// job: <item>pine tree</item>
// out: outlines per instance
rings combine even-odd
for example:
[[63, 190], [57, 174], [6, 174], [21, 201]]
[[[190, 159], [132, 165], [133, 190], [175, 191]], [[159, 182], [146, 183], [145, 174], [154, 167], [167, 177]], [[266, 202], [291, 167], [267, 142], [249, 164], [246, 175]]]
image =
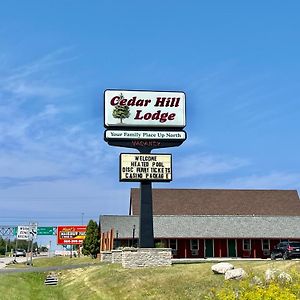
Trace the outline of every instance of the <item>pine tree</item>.
[[90, 255], [95, 258], [100, 251], [99, 246], [99, 229], [96, 221], [90, 220], [87, 226], [85, 239], [84, 239], [83, 243], [83, 247], [82, 252], [84, 255]]
[[[130, 111], [129, 106], [125, 105], [121, 105], [117, 104], [114, 109], [112, 113], [113, 117], [117, 119], [120, 119], [121, 124], [123, 123], [123, 119], [128, 118], [130, 115]], [[124, 98], [122, 92], [120, 95], [120, 100], [122, 100]]]

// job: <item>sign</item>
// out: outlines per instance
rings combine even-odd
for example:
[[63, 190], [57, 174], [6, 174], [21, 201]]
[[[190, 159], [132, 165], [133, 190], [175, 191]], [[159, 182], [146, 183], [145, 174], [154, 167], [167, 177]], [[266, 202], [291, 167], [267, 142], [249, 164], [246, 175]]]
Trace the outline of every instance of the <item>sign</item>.
[[33, 239], [36, 238], [37, 234], [37, 223], [33, 223], [29, 225], [29, 239]]
[[105, 140], [159, 140], [185, 140], [186, 138], [186, 133], [183, 131], [143, 131], [135, 130], [137, 131], [131, 130], [106, 130], [105, 133]]
[[86, 231], [86, 227], [88, 226], [58, 226], [57, 229], [57, 244], [62, 245], [80, 245], [82, 244], [85, 237]]
[[37, 235], [55, 235], [55, 229], [57, 228], [53, 227], [38, 227], [37, 230]]
[[144, 91], [122, 90], [106, 90], [104, 93], [105, 110], [104, 123], [106, 128], [123, 128], [130, 127], [137, 128], [141, 127], [180, 128], [184, 128], [186, 124], [185, 117], [185, 94], [182, 92]]
[[155, 182], [172, 181], [172, 171], [171, 154], [137, 154], [121, 153], [120, 156], [120, 181], [157, 181]]
[[30, 227], [29, 225], [20, 225], [22, 226], [18, 226], [16, 239], [21, 240], [27, 240], [29, 239], [29, 235]]

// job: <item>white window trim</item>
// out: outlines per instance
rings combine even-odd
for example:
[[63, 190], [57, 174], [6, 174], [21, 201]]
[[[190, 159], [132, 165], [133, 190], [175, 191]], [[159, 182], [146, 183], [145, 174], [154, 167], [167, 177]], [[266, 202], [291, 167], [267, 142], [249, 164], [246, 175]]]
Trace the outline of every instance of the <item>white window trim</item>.
[[[270, 250], [270, 239], [262, 239], [261, 242], [262, 246], [262, 250]], [[263, 241], [268, 241], [268, 248], [265, 248], [263, 247], [264, 245]]]
[[178, 250], [178, 240], [176, 239], [169, 239], [168, 242], [169, 248], [171, 248], [170, 244], [171, 244], [171, 240], [175, 240], [176, 242], [176, 248], [174, 248], [176, 249], [172, 248], [174, 250]]
[[[243, 251], [251, 251], [252, 247], [251, 239], [243, 239]], [[250, 248], [251, 249], [245, 249], [244, 245], [245, 246], [244, 242], [245, 244], [245, 240], [249, 240], [250, 244], [249, 242]]]
[[[191, 239], [190, 242], [190, 250], [199, 250], [199, 239]], [[192, 249], [192, 241], [195, 240], [197, 241], [197, 248], [196, 249]]]

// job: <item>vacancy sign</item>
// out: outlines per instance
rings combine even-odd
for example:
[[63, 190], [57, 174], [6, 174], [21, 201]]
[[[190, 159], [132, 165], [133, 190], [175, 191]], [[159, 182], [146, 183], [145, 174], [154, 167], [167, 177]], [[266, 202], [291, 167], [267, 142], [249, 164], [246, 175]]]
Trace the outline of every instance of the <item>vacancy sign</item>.
[[82, 244], [86, 234], [86, 227], [88, 226], [74, 226], [70, 225], [72, 226], [58, 226], [57, 229], [57, 244], [62, 245], [80, 245]]
[[19, 240], [28, 240], [30, 236], [30, 232], [31, 226], [27, 225], [28, 226], [24, 225], [20, 225], [22, 226], [18, 226], [17, 230], [17, 234], [16, 238]]
[[185, 116], [185, 95], [183, 92], [147, 91], [119, 90], [106, 90], [104, 94], [105, 108], [105, 118], [104, 122], [106, 128], [116, 128], [123, 129], [127, 127], [137, 128], [141, 127], [172, 128], [176, 128], [180, 129], [185, 127], [186, 123]]
[[155, 182], [172, 181], [172, 159], [171, 154], [137, 154], [121, 153], [120, 156], [120, 181], [157, 181]]

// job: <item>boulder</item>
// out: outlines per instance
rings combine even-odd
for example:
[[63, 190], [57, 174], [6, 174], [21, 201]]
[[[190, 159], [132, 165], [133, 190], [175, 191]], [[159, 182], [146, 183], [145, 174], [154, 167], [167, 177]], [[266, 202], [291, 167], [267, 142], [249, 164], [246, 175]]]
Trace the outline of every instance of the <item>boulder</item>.
[[265, 278], [266, 282], [268, 282], [272, 280], [276, 280], [277, 279], [283, 282], [291, 282], [292, 280], [292, 278], [288, 273], [280, 271], [281, 270], [275, 269], [267, 269], [265, 273]]
[[234, 269], [234, 266], [233, 265], [229, 263], [222, 262], [217, 264], [216, 264], [211, 267], [211, 270], [216, 274], [224, 274], [229, 270]]
[[265, 278], [266, 282], [268, 282], [272, 280], [275, 280], [278, 275], [280, 272], [279, 270], [275, 269], [267, 269], [265, 272]]
[[225, 276], [225, 280], [234, 279], [239, 280], [244, 278], [248, 275], [247, 274], [242, 268], [236, 268], [238, 269], [234, 269], [226, 271]]
[[292, 282], [292, 278], [289, 274], [285, 272], [281, 272], [278, 276], [278, 279], [283, 282]]

